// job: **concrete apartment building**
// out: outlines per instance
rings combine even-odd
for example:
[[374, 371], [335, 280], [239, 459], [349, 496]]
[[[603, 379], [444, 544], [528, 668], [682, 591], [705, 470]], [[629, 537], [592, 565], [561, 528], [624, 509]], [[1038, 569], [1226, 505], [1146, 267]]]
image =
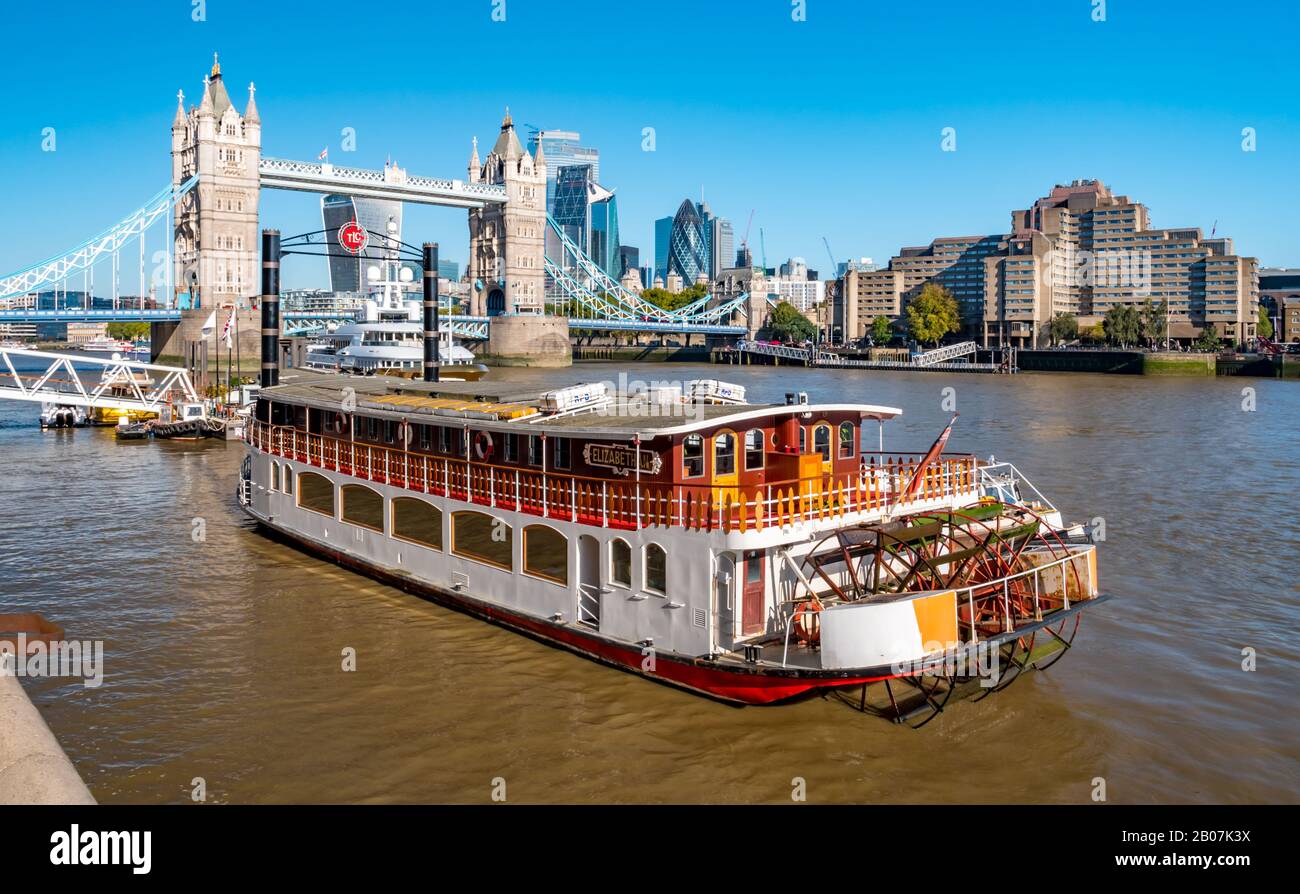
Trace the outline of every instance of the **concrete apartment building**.
[[1283, 342], [1300, 342], [1300, 268], [1266, 268], [1260, 271], [1260, 300], [1266, 307], [1274, 326], [1273, 340]]
[[1075, 315], [1081, 329], [1097, 324], [1112, 305], [1168, 302], [1170, 338], [1191, 341], [1208, 325], [1239, 343], [1255, 335], [1259, 294], [1258, 260], [1236, 255], [1230, 238], [1205, 238], [1199, 228], [1151, 229], [1147, 207], [1111, 191], [1099, 180], [1077, 180], [1069, 185], [1058, 185], [1027, 209], [1012, 212], [1011, 233], [937, 238], [927, 246], [903, 248], [884, 270], [847, 270], [832, 316], [832, 324], [847, 341], [861, 338], [880, 314], [896, 320], [928, 281], [944, 286], [957, 300], [965, 336], [987, 345], [1043, 346], [1049, 343], [1048, 323], [1057, 312]]

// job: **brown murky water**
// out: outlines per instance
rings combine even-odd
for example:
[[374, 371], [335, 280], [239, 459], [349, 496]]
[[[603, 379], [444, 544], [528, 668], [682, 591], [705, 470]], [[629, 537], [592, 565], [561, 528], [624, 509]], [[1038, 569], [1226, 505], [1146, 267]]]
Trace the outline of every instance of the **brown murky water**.
[[[497, 371], [495, 377], [560, 383], [627, 375], [655, 379], [718, 376], [748, 385], [753, 400], [778, 399], [785, 390], [902, 406], [907, 413], [887, 431], [887, 447], [925, 449], [945, 420], [940, 389], [954, 387], [960, 418], [949, 448], [1014, 460], [1074, 520], [1104, 518], [1102, 584], [1119, 598], [1088, 614], [1072, 654], [1047, 673], [1027, 675], [995, 698], [956, 706], [921, 731], [898, 728], [820, 698], [784, 707], [732, 708], [612, 670], [373, 583], [260, 536], [238, 511], [232, 494], [243, 448], [238, 444], [116, 443], [108, 430], [39, 433], [32, 406], [1, 402], [0, 610], [30, 607], [66, 625], [69, 637], [105, 640], [104, 686], [30, 679], [26, 685], [98, 799], [105, 802], [184, 802], [196, 776], [205, 779], [210, 802], [485, 802], [499, 776], [516, 802], [786, 802], [798, 776], [813, 802], [1087, 802], [1097, 776], [1114, 802], [1296, 802], [1300, 793], [1297, 709], [1300, 539], [1292, 510], [1300, 487], [1300, 383], [1259, 380], [1170, 380], [1070, 375], [960, 376], [650, 365], [588, 366], [557, 372]], [[356, 673], [339, 669], [346, 646], [357, 651]], [[1240, 669], [1246, 647], [1257, 651], [1257, 671]], [[1246, 386], [1256, 389], [1257, 411], [1241, 409]], [[205, 519], [206, 541], [192, 539], [195, 518]]]

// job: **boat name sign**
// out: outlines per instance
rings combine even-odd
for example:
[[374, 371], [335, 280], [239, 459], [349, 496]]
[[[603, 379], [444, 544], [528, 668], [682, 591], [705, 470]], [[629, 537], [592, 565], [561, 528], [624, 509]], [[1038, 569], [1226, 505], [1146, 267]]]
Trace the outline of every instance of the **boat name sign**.
[[341, 247], [353, 254], [359, 254], [367, 248], [369, 236], [366, 230], [354, 220], [343, 225], [338, 231], [338, 240]]
[[662, 459], [658, 454], [627, 445], [611, 444], [586, 444], [583, 451], [584, 459], [589, 465], [611, 469], [617, 475], [626, 476], [633, 471], [634, 457], [639, 453], [641, 473], [655, 475], [659, 473], [662, 467]]

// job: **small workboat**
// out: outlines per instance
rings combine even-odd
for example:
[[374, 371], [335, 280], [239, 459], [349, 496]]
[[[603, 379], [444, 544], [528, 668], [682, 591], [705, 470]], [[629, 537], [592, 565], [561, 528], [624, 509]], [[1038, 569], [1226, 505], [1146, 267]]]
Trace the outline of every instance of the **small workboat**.
[[207, 437], [214, 427], [212, 421], [208, 417], [204, 405], [195, 403], [188, 403], [181, 405], [174, 419], [163, 421], [155, 421], [151, 423], [151, 432], [153, 437], [166, 440], [197, 440]]
[[40, 418], [40, 429], [83, 427], [91, 423], [86, 408], [82, 407], [63, 404], [49, 403], [43, 403]]
[[141, 440], [148, 439], [151, 435], [152, 422], [139, 422], [133, 423], [124, 421], [115, 427], [115, 436], [117, 440]]

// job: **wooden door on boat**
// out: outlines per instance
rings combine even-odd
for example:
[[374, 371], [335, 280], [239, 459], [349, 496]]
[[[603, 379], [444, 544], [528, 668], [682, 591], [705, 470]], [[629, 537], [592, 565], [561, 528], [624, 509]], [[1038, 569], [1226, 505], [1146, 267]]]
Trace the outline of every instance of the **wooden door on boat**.
[[717, 558], [714, 591], [716, 626], [716, 644], [719, 648], [730, 649], [735, 645], [735, 609], [738, 580], [735, 555], [728, 553], [720, 553]]
[[601, 601], [600, 552], [599, 542], [591, 535], [580, 535], [578, 543], [577, 622], [599, 629]]
[[748, 636], [762, 633], [765, 627], [765, 579], [764, 558], [765, 554], [763, 550], [745, 551], [744, 558], [744, 575], [742, 597], [743, 608], [742, 613], [742, 634]]

